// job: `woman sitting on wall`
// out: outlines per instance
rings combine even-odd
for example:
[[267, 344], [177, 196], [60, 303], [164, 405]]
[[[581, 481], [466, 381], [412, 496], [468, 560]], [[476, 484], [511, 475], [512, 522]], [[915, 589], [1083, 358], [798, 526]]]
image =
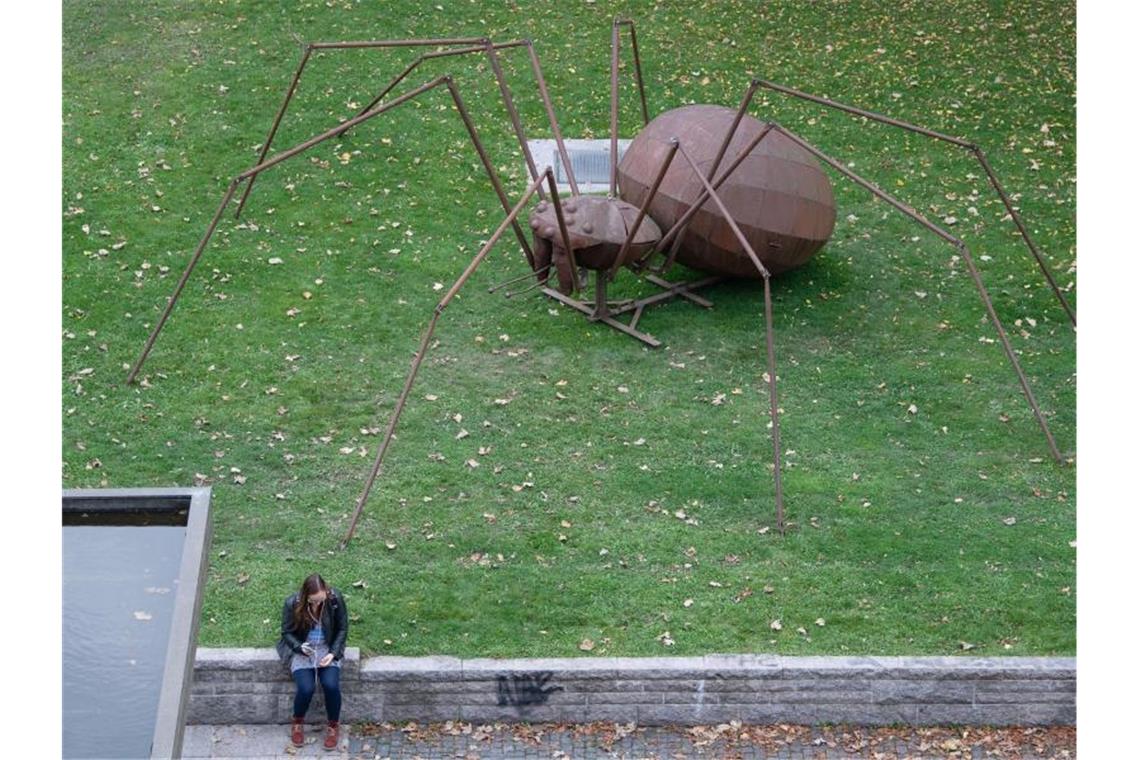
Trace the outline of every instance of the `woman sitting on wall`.
[[327, 585], [321, 576], [314, 573], [305, 579], [299, 592], [291, 595], [285, 600], [282, 612], [281, 637], [276, 646], [283, 663], [288, 666], [297, 687], [291, 723], [291, 741], [295, 747], [304, 745], [303, 723], [318, 680], [323, 690], [328, 723], [324, 743], [325, 750], [335, 750], [339, 741], [339, 718], [341, 705], [340, 668], [344, 654], [348, 628], [348, 615], [344, 598], [338, 590]]

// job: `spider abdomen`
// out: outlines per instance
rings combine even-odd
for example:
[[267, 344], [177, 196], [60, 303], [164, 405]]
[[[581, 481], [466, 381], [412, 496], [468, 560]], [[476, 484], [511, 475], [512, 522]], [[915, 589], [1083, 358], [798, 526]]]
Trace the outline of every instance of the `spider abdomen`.
[[[762, 263], [774, 274], [802, 265], [828, 241], [835, 224], [835, 205], [830, 181], [812, 155], [778, 131], [769, 132], [717, 192]], [[675, 136], [706, 176], [737, 111], [714, 105], [691, 105], [664, 112], [648, 124], [629, 145], [618, 167], [619, 194], [626, 201], [640, 207]], [[757, 278], [761, 276], [713, 201], [708, 200], [688, 224], [677, 260], [693, 269], [736, 277]], [[664, 231], [673, 226], [696, 201], [704, 188], [687, 161], [678, 156], [671, 164], [648, 212]], [[717, 170], [718, 177], [764, 126], [760, 121], [745, 114]]]

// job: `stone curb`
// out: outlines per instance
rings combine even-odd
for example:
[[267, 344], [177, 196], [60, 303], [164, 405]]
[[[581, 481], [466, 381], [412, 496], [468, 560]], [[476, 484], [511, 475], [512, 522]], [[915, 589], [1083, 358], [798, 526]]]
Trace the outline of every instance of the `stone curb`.
[[[728, 722], [760, 723], [890, 725], [1075, 725], [1076, 658], [866, 657], [793, 657], [745, 654], [687, 657], [501, 659], [462, 659], [446, 656], [361, 658], [357, 648], [347, 649], [341, 676], [345, 721], [575, 722], [611, 721], [644, 725], [693, 725]], [[188, 722], [194, 724], [286, 723], [292, 707], [293, 683], [272, 649], [198, 649]], [[319, 692], [307, 715], [311, 721], [323, 720], [323, 704]]]

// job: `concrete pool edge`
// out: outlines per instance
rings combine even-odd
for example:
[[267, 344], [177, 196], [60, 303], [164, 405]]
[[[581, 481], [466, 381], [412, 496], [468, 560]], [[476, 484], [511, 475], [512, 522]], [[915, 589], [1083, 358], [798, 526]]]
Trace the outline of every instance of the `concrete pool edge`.
[[[451, 720], [475, 723], [635, 722], [642, 726], [715, 724], [738, 720], [747, 724], [954, 725], [1075, 725], [1076, 659], [1071, 657], [906, 657], [782, 656], [763, 654], [736, 654], [687, 657], [516, 659], [460, 659], [448, 656], [361, 658], [358, 649], [348, 648], [342, 678], [345, 721], [434, 722]], [[199, 648], [187, 721], [193, 724], [286, 724], [295, 687], [271, 648]], [[307, 720], [320, 723], [324, 716], [319, 692]]]
[[151, 751], [151, 757], [179, 757], [189, 708], [201, 604], [208, 567], [208, 552], [212, 527], [210, 508], [211, 491], [209, 487], [175, 488], [64, 489], [62, 493], [63, 512], [104, 510], [110, 512], [142, 508], [155, 511], [187, 509], [187, 522], [163, 669], [162, 685], [159, 693]]

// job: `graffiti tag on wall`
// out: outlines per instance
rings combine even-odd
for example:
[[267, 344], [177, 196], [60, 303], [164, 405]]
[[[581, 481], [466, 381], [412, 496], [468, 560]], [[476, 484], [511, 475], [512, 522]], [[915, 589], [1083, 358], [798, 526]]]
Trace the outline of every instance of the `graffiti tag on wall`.
[[545, 704], [552, 693], [564, 690], [562, 686], [553, 685], [549, 683], [553, 674], [549, 672], [541, 672], [532, 674], [525, 674], [499, 675], [497, 680], [498, 698], [498, 705], [525, 708]]

